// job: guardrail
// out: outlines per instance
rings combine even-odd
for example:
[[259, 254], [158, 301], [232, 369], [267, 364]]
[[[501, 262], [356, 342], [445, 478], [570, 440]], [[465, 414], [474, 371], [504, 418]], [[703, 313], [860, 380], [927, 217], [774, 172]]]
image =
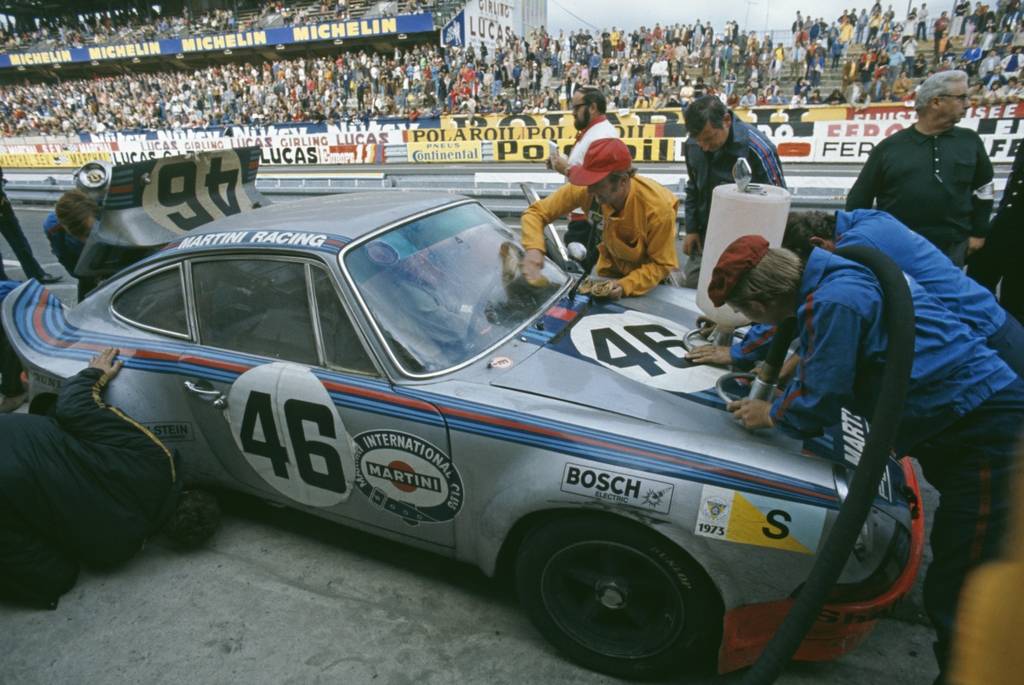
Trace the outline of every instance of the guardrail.
[[[495, 214], [503, 217], [518, 216], [528, 207], [518, 180], [478, 182], [472, 169], [465, 173], [453, 175], [392, 174], [386, 173], [381, 175], [324, 177], [293, 175], [268, 175], [257, 179], [257, 188], [265, 195], [282, 200], [313, 196], [374, 190], [385, 190], [400, 194], [404, 192], [428, 190], [432, 192], [464, 196], [476, 199]], [[10, 174], [5, 190], [11, 202], [27, 205], [53, 205], [64, 191], [74, 188], [70, 173], [56, 172], [49, 174], [37, 172], [25, 175]], [[794, 208], [811, 209], [841, 209], [845, 199], [845, 188], [796, 188], [792, 201]], [[680, 200], [679, 218], [683, 218], [683, 188], [681, 183], [665, 184]], [[556, 190], [561, 184], [538, 182], [535, 186], [542, 198]]]

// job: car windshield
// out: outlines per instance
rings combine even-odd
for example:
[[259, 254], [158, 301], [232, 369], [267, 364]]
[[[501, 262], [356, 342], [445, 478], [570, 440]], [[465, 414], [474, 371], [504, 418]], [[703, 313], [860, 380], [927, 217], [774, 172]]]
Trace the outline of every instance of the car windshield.
[[414, 374], [427, 374], [447, 370], [481, 353], [535, 317], [568, 277], [552, 262], [547, 262], [538, 285], [528, 284], [519, 269], [522, 249], [509, 229], [478, 204], [465, 204], [404, 224], [347, 252], [344, 264], [394, 356], [405, 370]]

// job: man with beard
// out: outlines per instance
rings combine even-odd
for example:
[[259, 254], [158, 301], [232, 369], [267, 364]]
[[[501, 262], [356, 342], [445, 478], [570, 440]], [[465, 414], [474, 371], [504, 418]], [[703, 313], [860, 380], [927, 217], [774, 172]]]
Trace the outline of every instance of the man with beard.
[[[577, 131], [576, 140], [568, 158], [558, 154], [549, 158], [548, 167], [568, 176], [572, 167], [582, 164], [590, 145], [596, 140], [612, 138], [618, 138], [618, 132], [605, 116], [607, 103], [604, 94], [599, 88], [592, 86], [584, 86], [576, 89], [571, 98], [571, 103], [574, 125]], [[586, 217], [586, 212], [594, 202], [590, 201], [588, 207], [578, 208], [572, 212], [564, 239], [566, 244], [577, 242], [588, 247], [587, 257], [582, 264], [587, 271], [595, 262], [597, 258], [596, 246], [599, 240], [590, 240], [594, 227]]]

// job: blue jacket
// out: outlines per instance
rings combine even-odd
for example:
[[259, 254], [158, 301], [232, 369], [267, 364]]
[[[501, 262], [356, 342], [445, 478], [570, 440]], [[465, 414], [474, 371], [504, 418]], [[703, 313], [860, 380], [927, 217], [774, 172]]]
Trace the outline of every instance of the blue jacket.
[[[909, 229], [889, 213], [877, 210], [836, 211], [836, 229], [835, 240], [838, 247], [863, 246], [874, 248], [889, 256], [898, 266], [961, 321], [987, 341], [1005, 324], [1007, 314], [988, 290], [966, 275], [929, 241], [919, 234]], [[774, 334], [774, 326], [756, 325], [751, 327], [743, 340], [732, 345], [731, 352], [733, 362], [739, 365], [750, 365], [765, 358]]]
[[85, 244], [67, 232], [59, 222], [54, 211], [50, 212], [44, 220], [43, 228], [51, 247], [51, 251], [68, 273], [73, 275], [76, 266]]
[[927, 239], [908, 228], [890, 214], [876, 210], [855, 210], [850, 212], [836, 211], [836, 243], [838, 248], [859, 245], [877, 249], [887, 255], [904, 271], [959, 319], [987, 341], [1004, 324], [1007, 314], [989, 291], [967, 276]]
[[776, 326], [768, 324], [753, 324], [748, 330], [744, 338], [740, 341], [733, 343], [730, 349], [733, 364], [741, 366], [749, 366], [758, 361], [762, 360], [766, 357], [776, 331]]
[[705, 234], [710, 214], [710, 208], [713, 190], [719, 185], [733, 183], [732, 168], [738, 158], [746, 158], [752, 168], [752, 182], [786, 188], [783, 171], [775, 146], [756, 126], [746, 123], [733, 114], [731, 129], [724, 147], [715, 153], [705, 153], [698, 145], [694, 136], [688, 137], [684, 146], [687, 174], [684, 202], [686, 233]]
[[0, 303], [4, 300], [9, 293], [21, 285], [21, 281], [7, 280], [0, 280]]
[[[870, 418], [887, 355], [887, 335], [883, 324], [881, 288], [872, 273], [865, 267], [816, 247], [807, 260], [800, 285], [797, 316], [801, 362], [798, 374], [772, 406], [772, 417], [784, 430], [804, 438], [819, 434], [823, 428], [840, 423], [840, 407]], [[1016, 380], [1016, 376], [974, 331], [950, 315], [937, 299], [908, 277], [915, 310], [915, 350], [911, 379], [896, 447], [900, 454], [969, 413], [995, 393]]]

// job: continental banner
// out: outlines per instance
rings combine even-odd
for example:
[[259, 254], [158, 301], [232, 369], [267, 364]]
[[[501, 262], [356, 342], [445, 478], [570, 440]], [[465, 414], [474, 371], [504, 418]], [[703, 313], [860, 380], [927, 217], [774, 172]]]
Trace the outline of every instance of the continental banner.
[[407, 158], [409, 162], [418, 163], [444, 163], [483, 162], [483, 143], [475, 141], [442, 141], [440, 142], [416, 142], [407, 144]]

